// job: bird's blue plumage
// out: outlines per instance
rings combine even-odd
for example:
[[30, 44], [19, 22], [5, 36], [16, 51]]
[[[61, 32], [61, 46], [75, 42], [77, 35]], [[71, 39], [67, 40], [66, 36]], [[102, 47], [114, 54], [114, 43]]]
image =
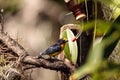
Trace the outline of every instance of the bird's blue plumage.
[[51, 46], [42, 53], [41, 55], [49, 55], [54, 53], [57, 52], [61, 51], [61, 47], [60, 44], [55, 44]]
[[40, 54], [37, 58], [40, 58], [42, 56], [40, 55], [45, 55], [54, 56], [58, 55], [64, 48], [65, 43], [69, 41], [67, 40], [59, 39], [58, 42], [48, 48]]

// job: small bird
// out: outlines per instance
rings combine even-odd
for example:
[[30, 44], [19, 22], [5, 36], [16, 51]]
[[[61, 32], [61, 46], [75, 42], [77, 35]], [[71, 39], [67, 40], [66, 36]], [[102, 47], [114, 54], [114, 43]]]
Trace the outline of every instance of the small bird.
[[55, 57], [56, 56], [62, 52], [66, 43], [67, 41], [68, 43], [68, 40], [60, 39], [59, 38], [58, 42], [53, 45], [52, 45], [49, 47], [38, 56], [37, 58], [39, 58], [43, 55], [49, 55], [51, 58], [51, 56]]

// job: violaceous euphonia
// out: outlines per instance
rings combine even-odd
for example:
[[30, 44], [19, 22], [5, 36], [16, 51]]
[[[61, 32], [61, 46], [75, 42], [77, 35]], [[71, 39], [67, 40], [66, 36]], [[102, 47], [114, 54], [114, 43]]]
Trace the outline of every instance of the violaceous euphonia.
[[61, 53], [63, 50], [66, 43], [67, 41], [68, 43], [68, 40], [60, 39], [59, 38], [58, 42], [53, 45], [52, 45], [46, 49], [46, 50], [41, 53], [40, 54], [37, 58], [39, 58], [43, 55], [48, 55], [54, 57]]

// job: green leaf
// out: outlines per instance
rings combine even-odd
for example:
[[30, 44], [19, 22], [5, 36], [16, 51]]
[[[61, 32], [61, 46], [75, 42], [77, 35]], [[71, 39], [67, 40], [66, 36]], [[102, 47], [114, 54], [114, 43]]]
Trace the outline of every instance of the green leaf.
[[[112, 23], [111, 28], [109, 32], [108, 31], [106, 35], [105, 33], [105, 37], [104, 35], [103, 39], [106, 39], [107, 46], [105, 50], [104, 58], [108, 58], [109, 56], [113, 51], [115, 47], [120, 39], [120, 25], [119, 20], [120, 22], [120, 16]], [[108, 38], [108, 39], [107, 40], [107, 38]], [[111, 44], [111, 42], [112, 42], [112, 43]], [[108, 45], [108, 43], [109, 43], [109, 44]]]
[[[69, 47], [68, 43], [67, 42], [64, 48], [64, 52], [67, 59], [71, 60], [71, 57]], [[62, 36], [63, 39], [67, 39], [67, 35], [66, 31], [67, 30], [63, 31]]]
[[79, 4], [85, 1], [86, 0], [73, 0], [75, 4]]
[[77, 42], [75, 41], [76, 42], [72, 42], [72, 39], [75, 37], [73, 33], [70, 29], [67, 29], [63, 32], [62, 37], [63, 38], [67, 38], [68, 39], [68, 43], [66, 44], [64, 49], [65, 55], [67, 58], [75, 64], [76, 64], [78, 55], [78, 51]]
[[[117, 32], [112, 33], [109, 37], [104, 38], [101, 43], [96, 44], [93, 48], [91, 48], [87, 59], [86, 64], [85, 64], [81, 67], [75, 72], [70, 76], [71, 80], [76, 80], [80, 78], [83, 78], [85, 75], [94, 73], [95, 72], [102, 66], [103, 66], [102, 63], [104, 59], [103, 60], [103, 56], [108, 54], [110, 50], [110, 52], [111, 52], [115, 46], [114, 46], [117, 40], [118, 42], [119, 38], [119, 33]], [[107, 49], [107, 53], [106, 51]]]
[[100, 44], [95, 45], [90, 51], [88, 56], [87, 63], [81, 67], [75, 72], [72, 74], [70, 78], [72, 79], [70, 80], [76, 80], [81, 78], [90, 73], [92, 73], [99, 68], [100, 65], [102, 61], [103, 49], [103, 44], [101, 43], [102, 44], [98, 43]]
[[[96, 29], [96, 34], [94, 35], [99, 36], [100, 36], [104, 34], [110, 30], [111, 23], [107, 21], [103, 20], [101, 20], [97, 19], [97, 20], [96, 24], [97, 22]], [[83, 24], [85, 25], [81, 27], [81, 25], [77, 28], [81, 29], [79, 30], [86, 31], [94, 28], [95, 24], [95, 20], [90, 20], [92, 21], [89, 21]]]
[[112, 14], [112, 18], [116, 19], [120, 14], [120, 0], [98, 0], [101, 2], [106, 6], [110, 8], [112, 11], [111, 16]]

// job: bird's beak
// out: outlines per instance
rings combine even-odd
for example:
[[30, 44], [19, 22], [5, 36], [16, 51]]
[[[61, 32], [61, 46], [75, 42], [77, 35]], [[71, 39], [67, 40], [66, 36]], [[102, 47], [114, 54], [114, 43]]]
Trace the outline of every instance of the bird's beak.
[[68, 42], [68, 40], [65, 40], [65, 42]]

